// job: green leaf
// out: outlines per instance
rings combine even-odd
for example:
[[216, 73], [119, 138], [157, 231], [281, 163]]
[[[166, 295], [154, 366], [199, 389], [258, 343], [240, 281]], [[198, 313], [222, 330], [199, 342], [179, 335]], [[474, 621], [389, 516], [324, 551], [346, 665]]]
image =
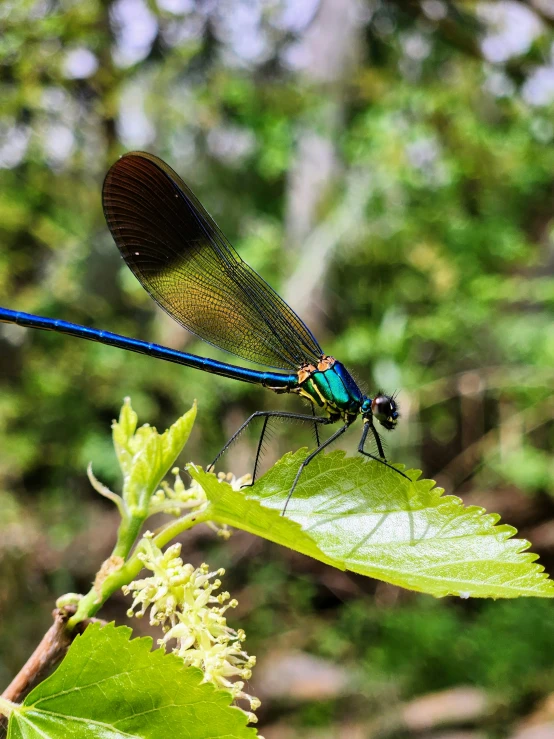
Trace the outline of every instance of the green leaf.
[[254, 739], [257, 731], [247, 727], [245, 714], [230, 704], [231, 694], [201, 682], [203, 675], [199, 669], [184, 666], [179, 657], [165, 654], [160, 650], [151, 651], [152, 639], [147, 637], [130, 640], [131, 630], [127, 627], [103, 626], [92, 624], [73, 643], [65, 658], [54, 674], [34, 689], [10, 717], [8, 739], [66, 739], [73, 736], [82, 739], [161, 739], [185, 736], [189, 739]]
[[188, 439], [196, 417], [196, 404], [163, 433], [159, 434], [155, 428], [147, 424], [137, 429], [138, 416], [132, 409], [130, 399], [126, 398], [120, 414], [119, 421], [113, 423], [112, 430], [113, 442], [124, 480], [122, 496], [131, 510], [138, 509], [146, 512], [150, 498], [172, 466]]
[[213, 520], [246, 530], [335, 566], [439, 597], [449, 595], [480, 597], [554, 596], [554, 584], [535, 561], [538, 556], [527, 552], [528, 542], [511, 538], [517, 531], [511, 526], [497, 524], [499, 517], [475, 506], [465, 507], [459, 497], [449, 496], [431, 480], [418, 480], [418, 471], [409, 471], [410, 482], [385, 466], [356, 457], [350, 458], [340, 451], [317, 456], [302, 476], [284, 517], [280, 515], [297, 470], [307, 453], [302, 450], [284, 457], [252, 487], [236, 492], [227, 484], [198, 469], [190, 469], [191, 475], [203, 486], [210, 501]]

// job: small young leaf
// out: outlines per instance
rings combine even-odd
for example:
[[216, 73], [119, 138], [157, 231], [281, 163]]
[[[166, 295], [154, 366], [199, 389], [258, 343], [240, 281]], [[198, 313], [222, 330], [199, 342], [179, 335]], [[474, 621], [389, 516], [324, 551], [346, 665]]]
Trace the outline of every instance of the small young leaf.
[[526, 552], [529, 542], [511, 538], [517, 530], [507, 525], [496, 525], [500, 517], [475, 506], [464, 507], [459, 497], [447, 496], [430, 480], [417, 480], [417, 471], [408, 472], [412, 483], [385, 466], [356, 457], [351, 459], [339, 451], [317, 456], [304, 473], [287, 508], [285, 517], [281, 516], [293, 479], [306, 453], [302, 450], [284, 457], [252, 487], [237, 493], [227, 484], [200, 470], [190, 469], [191, 475], [203, 486], [210, 501], [213, 520], [249, 531], [335, 566], [439, 597], [449, 595], [480, 597], [554, 596], [554, 584], [535, 561], [536, 555]]
[[138, 420], [138, 416], [132, 408], [130, 398], [125, 398], [118, 421], [114, 421], [112, 425], [112, 438], [118, 461], [124, 477], [129, 473], [132, 463], [132, 453], [129, 447], [129, 443], [135, 433]]
[[130, 509], [147, 510], [150, 498], [174, 463], [176, 458], [186, 443], [193, 427], [196, 415], [196, 404], [161, 435], [153, 426], [146, 425], [136, 428], [138, 419], [130, 404], [130, 400], [126, 399], [122, 408], [119, 421], [113, 424], [112, 431], [115, 450], [124, 478], [123, 493], [122, 497]]
[[254, 739], [257, 731], [247, 727], [245, 714], [230, 705], [231, 695], [202, 682], [202, 671], [184, 666], [177, 656], [164, 654], [161, 650], [151, 651], [152, 639], [147, 637], [130, 640], [131, 631], [128, 627], [103, 626], [92, 624], [75, 640], [65, 658], [54, 674], [36, 687], [10, 717], [8, 739], [66, 739], [73, 736], [82, 739], [163, 739], [185, 736], [189, 739]]

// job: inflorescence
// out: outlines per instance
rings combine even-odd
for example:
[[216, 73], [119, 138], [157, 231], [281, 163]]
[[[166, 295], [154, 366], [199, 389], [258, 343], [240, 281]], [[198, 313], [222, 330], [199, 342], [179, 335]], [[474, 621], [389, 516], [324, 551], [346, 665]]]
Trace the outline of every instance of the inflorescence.
[[248, 701], [250, 710], [245, 712], [252, 723], [257, 721], [254, 711], [260, 706], [259, 699], [244, 692], [244, 681], [250, 679], [256, 658], [247, 654], [242, 645], [246, 635], [242, 629], [234, 630], [226, 623], [226, 611], [237, 606], [237, 599], [231, 599], [228, 592], [215, 593], [220, 587], [224, 570], [211, 571], [206, 563], [195, 569], [192, 564], [184, 564], [180, 556], [181, 544], [175, 544], [162, 551], [152, 540], [152, 534], [147, 533], [143, 542], [143, 551], [138, 555], [146, 568], [152, 572], [151, 576], [134, 581], [123, 588], [125, 594], [131, 593], [134, 599], [128, 612], [129, 616], [143, 617], [149, 608], [151, 625], [160, 626], [166, 634], [158, 643], [164, 647], [173, 640], [176, 644], [172, 651], [183, 659], [186, 665], [194, 666], [201, 669], [204, 674], [204, 681], [213, 683], [217, 687], [230, 691], [234, 699]]

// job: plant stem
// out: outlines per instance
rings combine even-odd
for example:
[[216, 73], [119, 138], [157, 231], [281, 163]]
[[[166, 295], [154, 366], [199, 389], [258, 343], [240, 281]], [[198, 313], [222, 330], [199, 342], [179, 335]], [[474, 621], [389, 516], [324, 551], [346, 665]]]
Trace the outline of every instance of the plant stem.
[[0, 696], [0, 714], [8, 718], [15, 709], [17, 705], [11, 701]]
[[[73, 634], [66, 628], [70, 615], [76, 612], [74, 607], [67, 607], [63, 609], [55, 609], [52, 614], [54, 622], [45, 634], [36, 648], [25, 664], [2, 694], [0, 700], [14, 702], [24, 696], [38, 680], [62, 659], [74, 638], [89, 624], [85, 621], [79, 624], [79, 628]], [[0, 712], [4, 712], [2, 702], [0, 704]]]
[[[135, 579], [143, 567], [143, 563], [139, 555], [141, 551], [141, 546], [140, 542], [129, 560], [107, 575], [101, 583], [97, 584], [80, 600], [76, 613], [68, 620], [68, 628], [72, 629], [83, 620], [96, 614], [106, 600], [117, 590]], [[195, 511], [180, 518], [164, 527], [153, 539], [154, 543], [161, 548], [180, 533], [191, 528], [199, 523], [206, 521], [209, 517], [209, 505], [203, 509]], [[119, 545], [119, 539], [111, 559], [120, 555], [115, 553]]]
[[121, 557], [124, 561], [129, 554], [139, 534], [141, 528], [146, 518], [147, 513], [136, 515], [128, 515], [123, 518], [120, 524], [116, 544], [112, 553], [112, 557]]
[[210, 519], [209, 511], [210, 507], [209, 502], [202, 507], [187, 514], [166, 525], [159, 533], [154, 536], [153, 541], [159, 548], [163, 547], [179, 534], [191, 528], [195, 525], [202, 523]]

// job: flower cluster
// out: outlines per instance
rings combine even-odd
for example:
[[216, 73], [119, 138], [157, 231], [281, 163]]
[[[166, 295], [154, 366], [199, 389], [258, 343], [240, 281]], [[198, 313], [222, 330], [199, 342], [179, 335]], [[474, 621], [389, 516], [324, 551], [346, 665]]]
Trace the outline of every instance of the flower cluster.
[[184, 564], [180, 556], [181, 544], [173, 544], [164, 553], [153, 543], [151, 534], [146, 534], [144, 542], [144, 551], [140, 556], [145, 567], [152, 572], [151, 576], [133, 582], [123, 588], [125, 594], [132, 593], [134, 601], [127, 615], [141, 617], [150, 609], [150, 623], [162, 627], [166, 635], [158, 642], [164, 646], [171, 641], [177, 642], [172, 651], [180, 656], [186, 664], [200, 668], [204, 674], [204, 680], [231, 692], [234, 699], [248, 700], [251, 710], [246, 712], [251, 723], [257, 720], [253, 711], [259, 707], [260, 700], [244, 692], [244, 681], [249, 679], [256, 657], [247, 655], [242, 646], [246, 636], [243, 630], [234, 630], [227, 625], [225, 613], [230, 608], [236, 607], [237, 601], [231, 600], [228, 592], [215, 593], [221, 586], [220, 578], [224, 573], [223, 568], [211, 573], [206, 563], [195, 569], [191, 564]]
[[[164, 481], [161, 486], [151, 498], [149, 510], [150, 515], [161, 512], [177, 516], [186, 510], [201, 506], [207, 502], [205, 491], [198, 482], [193, 479], [187, 489], [179, 473], [179, 468], [174, 468], [171, 473], [176, 477], [173, 486]], [[220, 482], [227, 482], [236, 492], [246, 485], [250, 484], [252, 479], [251, 475], [247, 475], [237, 478], [231, 473], [219, 472], [217, 476]], [[231, 534], [227, 525], [217, 526], [210, 522], [206, 522], [221, 538], [228, 539]]]

